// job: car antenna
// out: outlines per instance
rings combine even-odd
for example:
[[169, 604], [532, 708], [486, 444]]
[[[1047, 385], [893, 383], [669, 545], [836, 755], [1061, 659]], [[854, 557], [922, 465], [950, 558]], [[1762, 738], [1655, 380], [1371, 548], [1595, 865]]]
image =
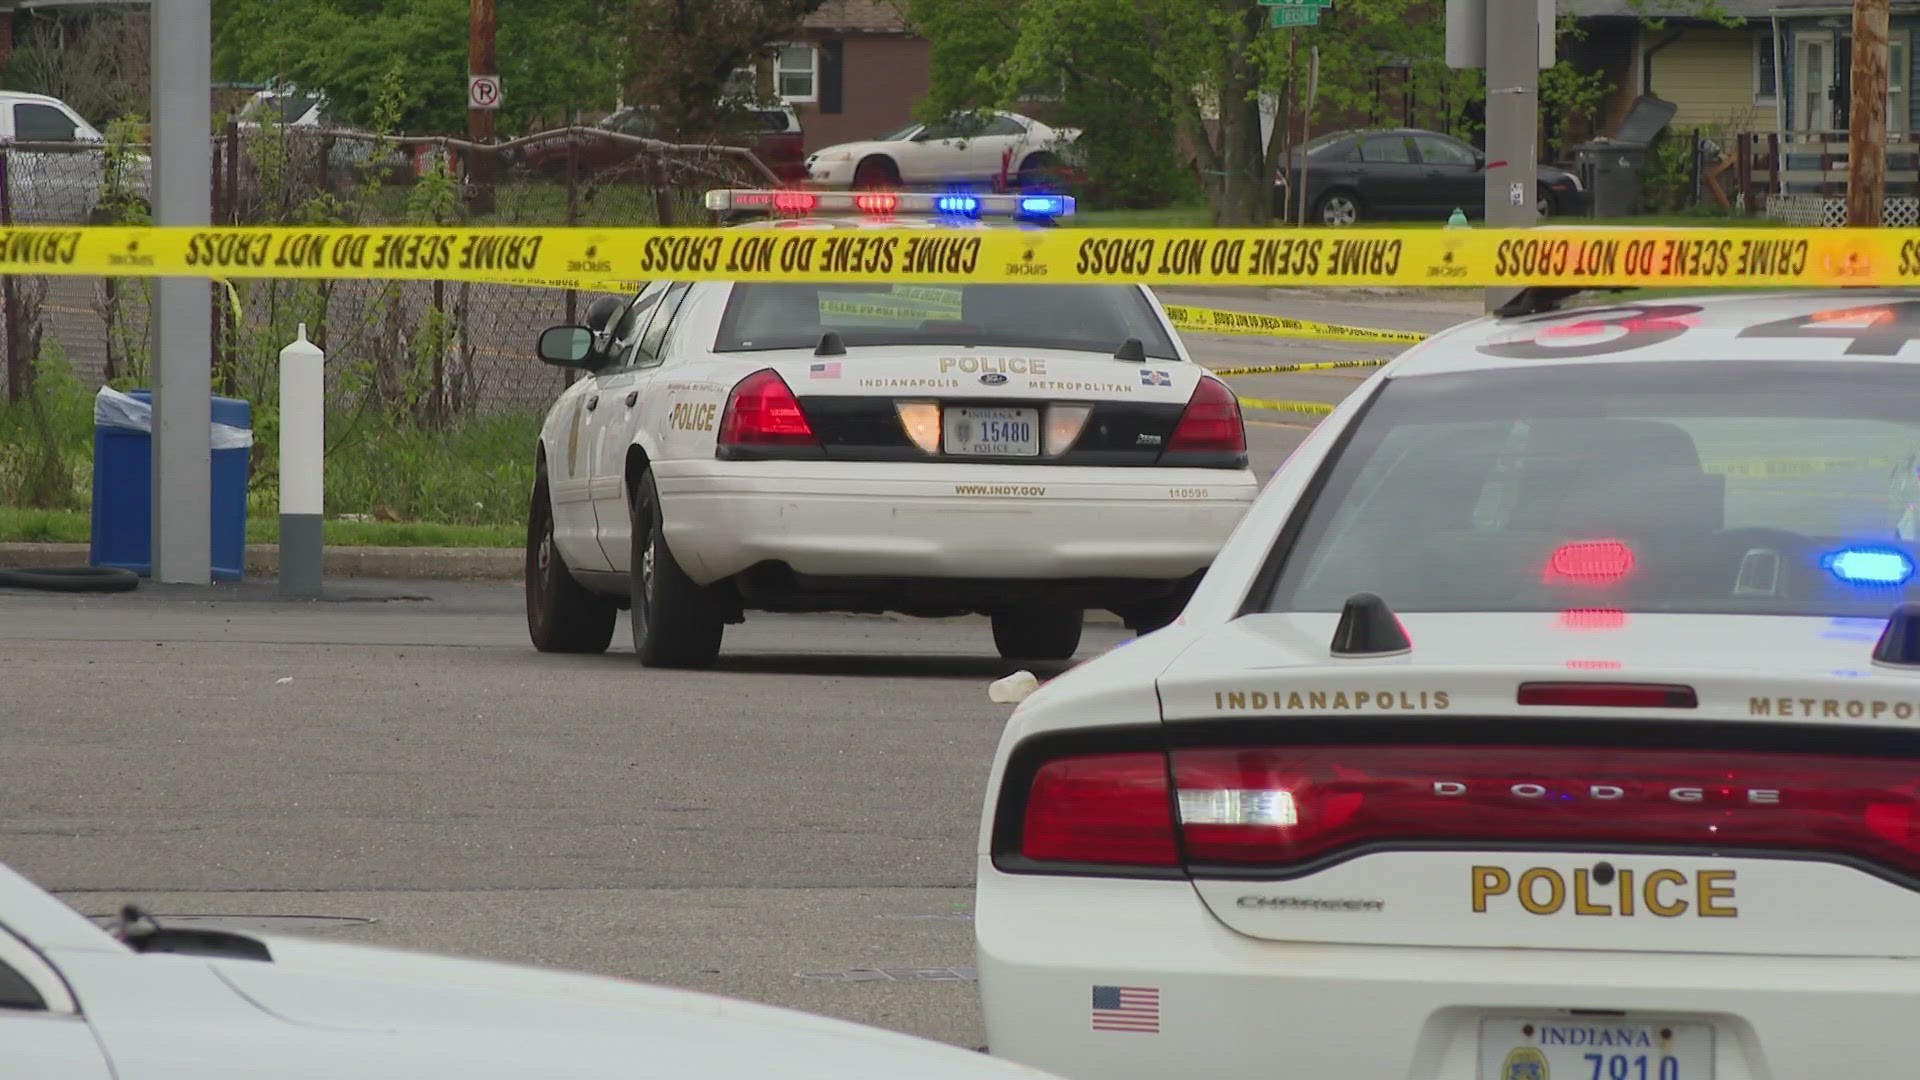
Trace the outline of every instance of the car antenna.
[[1114, 358], [1129, 363], [1143, 363], [1145, 359], [1144, 345], [1140, 339], [1129, 337], [1114, 354]]
[[1411, 642], [1396, 616], [1381, 597], [1370, 592], [1352, 595], [1345, 603], [1331, 643], [1331, 653], [1336, 657], [1375, 658], [1411, 653]]
[[825, 356], [836, 355], [845, 355], [846, 351], [842, 338], [836, 331], [828, 330], [821, 337], [815, 351], [815, 355]]
[[1920, 667], [1920, 604], [1910, 602], [1899, 605], [1892, 613], [1872, 653], [1872, 659], [1876, 664], [1895, 667]]

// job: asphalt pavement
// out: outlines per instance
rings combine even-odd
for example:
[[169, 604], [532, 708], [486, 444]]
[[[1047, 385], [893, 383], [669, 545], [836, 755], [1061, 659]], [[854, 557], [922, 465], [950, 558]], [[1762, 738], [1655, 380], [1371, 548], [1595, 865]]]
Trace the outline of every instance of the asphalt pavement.
[[[98, 917], [134, 901], [161, 915], [315, 934], [361, 943], [577, 968], [786, 1005], [973, 1047], [984, 1043], [970, 964], [973, 851], [986, 772], [1008, 709], [987, 701], [987, 683], [1014, 669], [995, 654], [986, 620], [756, 615], [728, 632], [722, 663], [706, 673], [641, 670], [621, 630], [612, 653], [595, 657], [545, 657], [528, 646], [518, 585], [336, 580], [321, 602], [280, 601], [269, 580], [202, 589], [146, 585], [131, 594], [79, 597], [0, 591], [0, 711], [8, 730], [0, 780], [0, 860]], [[1285, 314], [1353, 325], [1434, 331], [1478, 313], [1475, 299], [1180, 293], [1167, 302]], [[1193, 334], [1189, 345], [1208, 367], [1387, 356], [1394, 347]], [[1338, 402], [1368, 374], [1366, 370], [1230, 379], [1247, 396]], [[1315, 422], [1311, 415], [1249, 412], [1253, 467], [1268, 477]], [[1125, 639], [1117, 625], [1088, 625], [1082, 660]]]

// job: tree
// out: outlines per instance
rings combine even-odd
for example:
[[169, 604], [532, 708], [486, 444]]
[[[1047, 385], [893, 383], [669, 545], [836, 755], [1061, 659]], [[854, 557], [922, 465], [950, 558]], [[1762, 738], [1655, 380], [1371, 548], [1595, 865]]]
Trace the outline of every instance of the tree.
[[720, 127], [731, 107], [724, 99], [735, 72], [770, 54], [774, 44], [797, 33], [806, 17], [822, 7], [823, 0], [632, 0], [627, 17], [631, 46], [627, 88], [632, 99], [655, 105], [669, 137], [696, 138]]
[[[409, 133], [451, 133], [465, 131], [469, 0], [413, 0], [402, 6], [379, 0], [215, 0], [215, 77], [227, 81], [265, 82], [278, 79], [327, 94], [334, 115], [346, 123], [370, 124], [384, 79], [398, 66], [406, 90], [396, 128]], [[501, 5], [498, 28], [503, 130], [523, 130], [533, 122], [565, 120], [574, 109], [609, 109], [620, 92], [627, 43], [626, 0], [541, 0]]]

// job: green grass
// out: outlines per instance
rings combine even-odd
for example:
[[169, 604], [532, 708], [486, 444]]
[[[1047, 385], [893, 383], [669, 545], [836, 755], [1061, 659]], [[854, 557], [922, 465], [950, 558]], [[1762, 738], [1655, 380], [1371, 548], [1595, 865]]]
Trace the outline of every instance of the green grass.
[[[323, 524], [324, 543], [339, 547], [471, 547], [514, 548], [525, 542], [524, 526], [488, 526], [346, 521], [332, 520]], [[85, 510], [40, 510], [0, 509], [0, 542], [55, 543], [87, 543], [90, 538], [90, 512]], [[262, 517], [250, 513], [247, 529], [248, 544], [273, 544], [278, 542], [278, 515]]]

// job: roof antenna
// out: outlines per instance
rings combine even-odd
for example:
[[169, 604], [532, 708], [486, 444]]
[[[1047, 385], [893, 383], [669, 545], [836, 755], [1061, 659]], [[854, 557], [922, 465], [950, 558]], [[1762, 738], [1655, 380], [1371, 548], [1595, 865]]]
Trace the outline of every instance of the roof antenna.
[[1876, 664], [1898, 667], [1920, 667], [1920, 603], [1906, 602], [1895, 608], [1873, 651], [1872, 658]]
[[841, 337], [836, 331], [828, 330], [821, 336], [814, 355], [826, 356], [835, 355], [845, 355], [846, 350]]
[[1377, 658], [1411, 653], [1411, 643], [1397, 618], [1382, 598], [1372, 593], [1358, 593], [1346, 601], [1331, 644], [1331, 653], [1338, 657], [1361, 658]]

